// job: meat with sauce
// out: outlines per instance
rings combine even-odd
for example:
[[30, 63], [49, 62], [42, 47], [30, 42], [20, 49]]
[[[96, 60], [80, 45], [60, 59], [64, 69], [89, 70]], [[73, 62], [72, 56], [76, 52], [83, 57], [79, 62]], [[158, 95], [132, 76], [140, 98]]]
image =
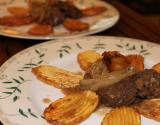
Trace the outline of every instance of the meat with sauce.
[[107, 87], [101, 88], [98, 92], [99, 95], [101, 99], [101, 102], [107, 106], [115, 107], [120, 106], [127, 106], [135, 103], [140, 102], [145, 99], [149, 99], [156, 98], [160, 97], [160, 74], [157, 72], [151, 69], [146, 69], [146, 70], [139, 72], [124, 79], [123, 79], [116, 83]]
[[30, 16], [35, 20], [33, 21], [38, 22], [42, 24], [48, 24], [53, 26], [58, 25], [63, 23], [64, 19], [68, 17], [69, 18], [80, 18], [82, 15], [81, 10], [79, 9], [75, 6], [69, 2], [65, 1], [53, 0], [48, 0], [44, 2], [30, 1], [28, 5], [29, 5], [30, 11]]

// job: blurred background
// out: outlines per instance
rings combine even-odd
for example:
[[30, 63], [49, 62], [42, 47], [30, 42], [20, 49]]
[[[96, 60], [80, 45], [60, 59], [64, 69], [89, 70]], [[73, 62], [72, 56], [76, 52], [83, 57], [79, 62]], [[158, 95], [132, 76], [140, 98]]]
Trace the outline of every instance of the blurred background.
[[160, 28], [160, 0], [121, 0], [122, 2], [126, 4], [131, 8], [135, 10], [146, 18], [154, 23]]

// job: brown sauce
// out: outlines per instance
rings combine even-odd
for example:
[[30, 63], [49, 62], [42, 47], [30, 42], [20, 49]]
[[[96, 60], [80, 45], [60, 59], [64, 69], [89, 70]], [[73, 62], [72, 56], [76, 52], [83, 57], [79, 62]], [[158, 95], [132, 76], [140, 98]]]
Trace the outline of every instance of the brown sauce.
[[44, 98], [43, 101], [46, 105], [47, 104], [51, 102], [52, 101], [48, 98]]
[[74, 93], [82, 91], [81, 90], [70, 88], [68, 89], [61, 89], [61, 92], [66, 95], [67, 95]]

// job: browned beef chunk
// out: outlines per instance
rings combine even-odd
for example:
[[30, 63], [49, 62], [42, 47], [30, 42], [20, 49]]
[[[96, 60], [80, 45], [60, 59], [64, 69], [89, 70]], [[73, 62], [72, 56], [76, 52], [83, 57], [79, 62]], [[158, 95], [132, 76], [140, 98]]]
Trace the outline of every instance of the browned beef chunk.
[[44, 14], [43, 18], [40, 18], [38, 22], [44, 24], [49, 24], [53, 26], [63, 23], [64, 19], [64, 15], [60, 12], [60, 10], [55, 7], [51, 9], [53, 11], [46, 11]]
[[43, 24], [48, 24], [53, 26], [56, 25], [61, 24], [64, 20], [64, 16], [63, 14], [56, 5], [57, 5], [58, 1], [56, 0], [49, 0], [45, 2], [40, 2], [34, 1], [30, 2], [29, 6], [30, 8], [30, 15], [36, 23], [37, 22]]
[[30, 15], [36, 23], [37, 22], [38, 22], [42, 24], [48, 24], [54, 26], [60, 24], [62, 24], [65, 18], [80, 18], [82, 15], [81, 10], [77, 8], [77, 7], [72, 4], [68, 3], [70, 2], [65, 2], [57, 0], [48, 0], [45, 2], [39, 2], [33, 1], [29, 3], [30, 11]]
[[107, 106], [115, 107], [120, 106], [126, 105], [130, 105], [134, 103], [138, 102], [144, 99], [150, 99], [160, 97], [160, 74], [154, 71], [155, 70], [149, 70], [147, 69], [143, 71], [135, 74], [124, 79], [108, 87], [103, 88], [98, 91], [98, 93], [101, 99], [101, 102]]
[[82, 14], [81, 10], [77, 8], [77, 7], [72, 4], [71, 4], [68, 2], [64, 2], [60, 1], [58, 5], [58, 7], [62, 13], [63, 13], [65, 17], [75, 18], [79, 18], [83, 15]]

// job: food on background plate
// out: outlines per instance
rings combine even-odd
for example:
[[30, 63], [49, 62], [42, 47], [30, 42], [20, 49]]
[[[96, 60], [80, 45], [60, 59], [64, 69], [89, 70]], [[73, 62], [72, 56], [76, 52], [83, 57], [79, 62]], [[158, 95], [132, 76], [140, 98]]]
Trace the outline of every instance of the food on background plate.
[[[11, 27], [18, 26], [22, 26], [30, 24], [38, 24], [38, 26], [34, 26], [29, 29], [27, 33], [31, 35], [48, 35], [52, 33], [54, 33], [49, 26], [53, 27], [61, 25], [70, 32], [79, 32], [84, 31], [89, 29], [90, 25], [87, 23], [80, 20], [81, 19], [85, 16], [86, 17], [91, 16], [95, 16], [101, 14], [107, 10], [108, 9], [104, 6], [95, 6], [83, 9], [79, 8], [75, 5], [73, 1], [69, 1], [49, 0], [42, 1], [44, 0], [27, 0], [28, 7], [11, 6], [7, 8], [8, 12], [12, 15], [0, 17], [0, 25], [7, 26], [13, 26]], [[48, 26], [44, 26], [44, 25], [48, 25]]]
[[49, 25], [45, 24], [35, 24], [29, 29], [28, 33], [34, 35], [45, 35], [49, 34], [53, 32], [53, 27]]
[[94, 16], [102, 13], [106, 11], [108, 9], [106, 7], [102, 6], [94, 6], [92, 7], [87, 8], [83, 9], [82, 10], [82, 15], [85, 16]]
[[89, 24], [87, 23], [82, 22], [76, 19], [66, 18], [68, 19], [65, 19], [63, 23], [64, 27], [70, 31], [82, 31], [90, 29], [89, 28]]
[[12, 16], [3, 16], [5, 17], [0, 17], [0, 25], [9, 26], [19, 26], [26, 25], [32, 23], [32, 18], [28, 16], [23, 17], [25, 16], [22, 17], [18, 16], [20, 17]]
[[[140, 125], [140, 115], [137, 110], [143, 115], [152, 119], [159, 120], [159, 111], [157, 107], [160, 105], [160, 101], [154, 101], [154, 103], [148, 103], [157, 108], [149, 113], [150, 110], [144, 109], [148, 106], [145, 100], [154, 99], [160, 97], [160, 74], [156, 71], [159, 67], [159, 64], [153, 66], [153, 69], [144, 69], [144, 57], [140, 55], [135, 54], [127, 55], [123, 55], [116, 51], [111, 51], [105, 52], [101, 55], [94, 51], [87, 50], [87, 51], [80, 52], [77, 56], [77, 60], [80, 67], [85, 71], [84, 76], [52, 66], [44, 65], [33, 68], [32, 71], [38, 79], [46, 83], [62, 90], [66, 96], [50, 104], [50, 106], [45, 109], [44, 113], [45, 119], [49, 122], [53, 124], [62, 124], [66, 125], [71, 124], [75, 125], [88, 117], [96, 108], [98, 104], [108, 106], [114, 108], [111, 112], [105, 116], [102, 122], [102, 125], [116, 125], [129, 124]], [[84, 103], [88, 103], [88, 107], [83, 108], [82, 111], [85, 110], [89, 115], [84, 115], [83, 113], [76, 117], [72, 117], [75, 113], [78, 113], [85, 104]], [[95, 97], [94, 94], [99, 99], [93, 104], [97, 103], [95, 107], [91, 106], [89, 110], [89, 105], [91, 105], [92, 96]], [[89, 93], [94, 93], [87, 97], [85, 95], [81, 96], [75, 96], [78, 95], [82, 95], [82, 93]], [[77, 103], [78, 102], [83, 102], [81, 104]], [[68, 97], [68, 103], [66, 101]], [[142, 109], [138, 109], [141, 107], [142, 105]], [[157, 115], [154, 115], [156, 111]], [[75, 108], [73, 103], [75, 103]], [[63, 105], [66, 107], [64, 109]], [[70, 106], [72, 108], [67, 108]], [[67, 116], [72, 116], [68, 118]], [[64, 110], [60, 110], [63, 108]], [[122, 107], [127, 106], [129, 107]]]
[[2, 31], [5, 33], [10, 34], [17, 35], [21, 34], [21, 32], [8, 28], [6, 28]]
[[134, 108], [128, 107], [119, 107], [121, 108], [116, 108], [111, 111], [111, 112], [106, 114], [101, 124], [102, 125], [141, 125], [140, 115]]
[[63, 98], [59, 99], [56, 101], [52, 103], [45, 109], [44, 114], [44, 118], [50, 123], [54, 125], [73, 125], [77, 124], [81, 122], [87, 118], [94, 112], [97, 107], [99, 103], [99, 97], [94, 92], [90, 91], [84, 91], [80, 92], [74, 93], [68, 95]]
[[77, 56], [77, 60], [81, 68], [85, 71], [95, 62], [99, 59], [103, 58], [102, 57], [100, 54], [95, 51], [91, 50], [87, 51], [80, 52]]
[[69, 71], [67, 71], [63, 69], [53, 66], [46, 65], [42, 65], [37, 67], [36, 67], [32, 69], [32, 72], [37, 78], [45, 83], [46, 83], [53, 86], [57, 88], [63, 89], [64, 88], [74, 88], [79, 85], [79, 81], [83, 79], [83, 76], [81, 75], [79, 75], [75, 73], [73, 73]]
[[43, 2], [39, 2], [30, 0], [29, 3], [31, 17], [37, 22], [44, 24], [48, 24], [52, 26], [59, 25], [57, 24], [62, 24], [65, 18], [72, 18], [77, 19], [81, 17], [81, 10], [74, 5], [69, 2], [65, 1], [53, 0], [47, 0]]
[[9, 7], [7, 8], [9, 13], [13, 15], [13, 16], [17, 16], [21, 17], [25, 16], [29, 16], [29, 8], [20, 7], [16, 6], [18, 7], [14, 6], [11, 6], [13, 7]]

